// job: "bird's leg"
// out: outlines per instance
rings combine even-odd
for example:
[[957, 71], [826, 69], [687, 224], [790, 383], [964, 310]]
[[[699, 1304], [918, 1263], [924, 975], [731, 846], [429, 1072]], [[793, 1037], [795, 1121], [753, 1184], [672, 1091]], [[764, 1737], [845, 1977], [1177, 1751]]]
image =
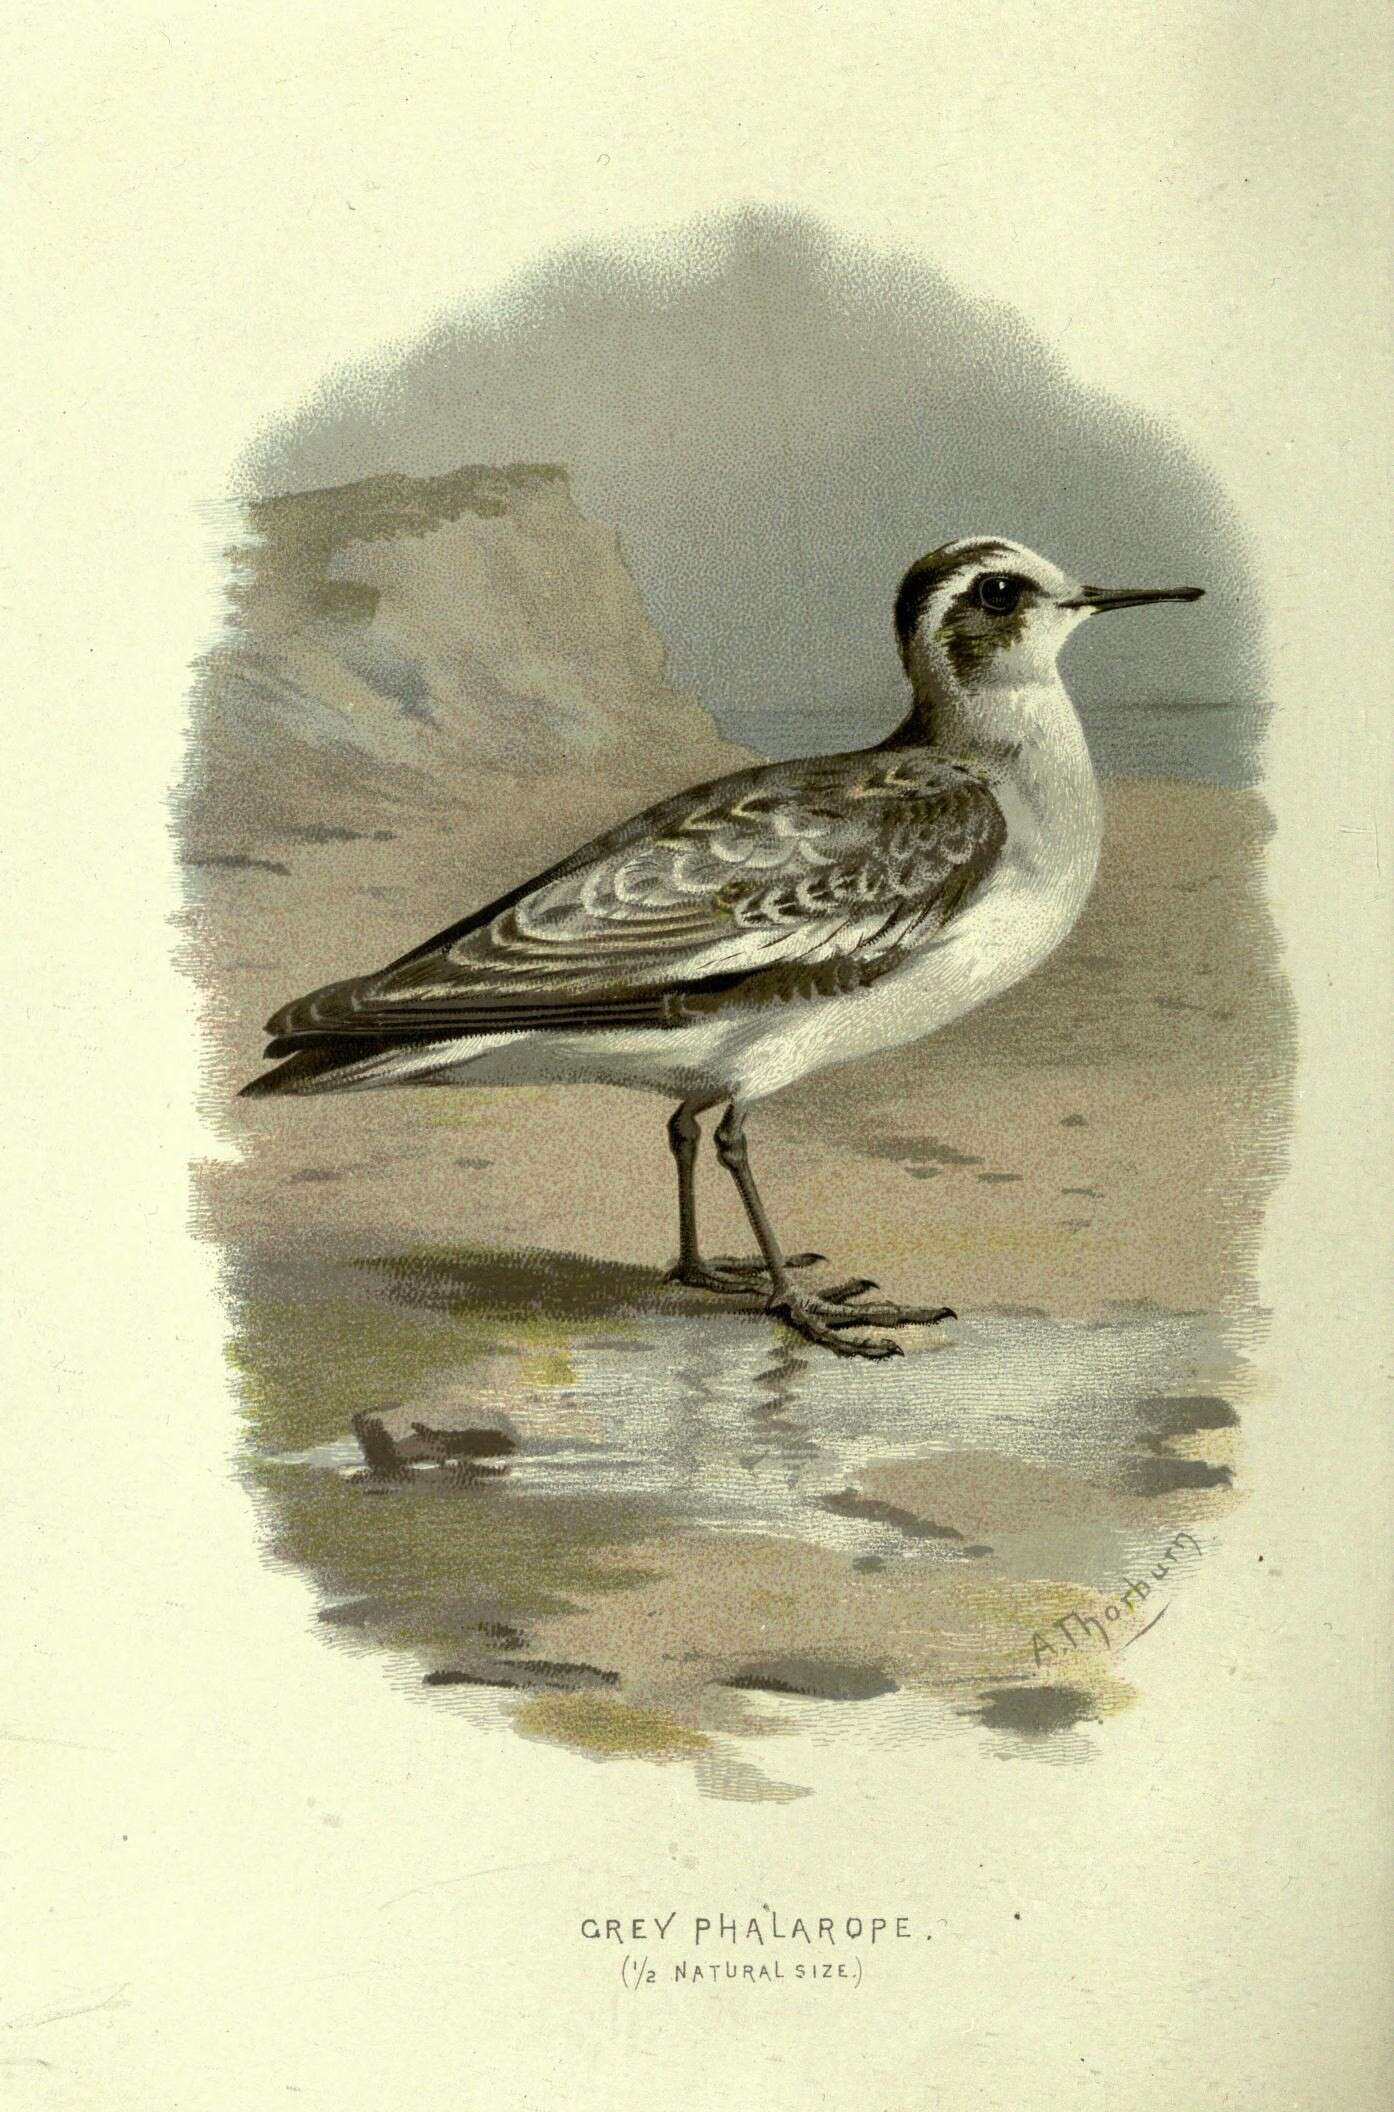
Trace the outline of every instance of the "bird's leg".
[[[720, 1095], [704, 1098], [695, 1096], [679, 1104], [667, 1123], [667, 1136], [677, 1165], [679, 1222], [679, 1257], [665, 1279], [696, 1288], [726, 1293], [749, 1293], [760, 1290], [770, 1280], [764, 1259], [721, 1256], [705, 1262], [700, 1252], [696, 1210], [695, 1170], [701, 1135], [698, 1116], [718, 1102]], [[783, 1264], [787, 1268], [809, 1267], [825, 1257], [811, 1253], [792, 1256]]]
[[857, 1355], [880, 1358], [899, 1353], [897, 1344], [859, 1337], [843, 1338], [814, 1311], [814, 1300], [800, 1301], [790, 1280], [789, 1269], [755, 1183], [750, 1167], [742, 1114], [732, 1100], [715, 1132], [715, 1147], [720, 1163], [731, 1173], [765, 1261], [771, 1288], [767, 1309], [809, 1340], [848, 1356]]
[[771, 1285], [767, 1309], [808, 1340], [844, 1356], [881, 1359], [902, 1353], [898, 1343], [877, 1337], [847, 1335], [840, 1331], [866, 1323], [893, 1327], [908, 1324], [930, 1324], [954, 1316], [950, 1308], [908, 1308], [885, 1302], [851, 1304], [845, 1301], [870, 1287], [859, 1281], [822, 1296], [800, 1297], [789, 1277], [789, 1269], [751, 1173], [742, 1115], [733, 1100], [716, 1129], [714, 1142], [719, 1161], [732, 1175], [764, 1258]]
[[677, 1262], [668, 1273], [669, 1279], [698, 1287], [725, 1288], [720, 1284], [710, 1284], [700, 1253], [696, 1211], [695, 1170], [701, 1137], [698, 1114], [715, 1102], [694, 1097], [681, 1102], [667, 1122], [667, 1136], [677, 1167], [679, 1227], [679, 1254]]

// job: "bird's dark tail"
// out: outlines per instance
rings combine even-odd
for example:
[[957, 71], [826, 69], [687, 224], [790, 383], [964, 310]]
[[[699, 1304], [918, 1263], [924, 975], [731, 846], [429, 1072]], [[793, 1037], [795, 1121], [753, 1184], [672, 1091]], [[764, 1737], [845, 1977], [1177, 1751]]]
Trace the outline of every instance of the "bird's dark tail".
[[239, 1097], [254, 1097], [333, 1089], [326, 1073], [347, 1068], [364, 1053], [361, 1048], [352, 1051], [320, 1045], [297, 1050], [271, 1070], [253, 1079], [241, 1088]]
[[[314, 1094], [399, 1084], [430, 1082], [432, 1074], [461, 1060], [461, 1042], [428, 1036], [393, 1038], [325, 1035], [298, 1046], [288, 1037], [273, 1038], [265, 1053], [267, 1059], [282, 1058], [276, 1068], [248, 1082], [239, 1096]], [[518, 1036], [490, 1037], [493, 1044]]]

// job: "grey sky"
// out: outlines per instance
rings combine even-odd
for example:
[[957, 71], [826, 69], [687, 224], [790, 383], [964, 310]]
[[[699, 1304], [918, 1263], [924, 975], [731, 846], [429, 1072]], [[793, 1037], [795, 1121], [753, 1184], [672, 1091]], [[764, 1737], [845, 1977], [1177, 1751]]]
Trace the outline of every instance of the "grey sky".
[[1101, 763], [1112, 770], [1251, 783], [1263, 720], [1255, 595], [1235, 517], [1207, 469], [1135, 408], [1079, 386], [1011, 310], [968, 299], [925, 262], [848, 243], [807, 218], [754, 209], [634, 248], [580, 247], [544, 261], [489, 302], [448, 316], [403, 355], [334, 376], [296, 416], [262, 433], [247, 457], [247, 485], [260, 493], [324, 486], [391, 469], [430, 475], [470, 462], [555, 461], [567, 464], [582, 509], [618, 527], [627, 560], [671, 652], [674, 677], [694, 688], [728, 735], [777, 755], [865, 742], [895, 722], [905, 694], [889, 626], [893, 589], [906, 566], [927, 548], [964, 532], [1002, 533], [1027, 542], [1095, 584], [1203, 584], [1209, 597], [1193, 609], [1140, 610], [1092, 624], [1070, 648], [1066, 667]]

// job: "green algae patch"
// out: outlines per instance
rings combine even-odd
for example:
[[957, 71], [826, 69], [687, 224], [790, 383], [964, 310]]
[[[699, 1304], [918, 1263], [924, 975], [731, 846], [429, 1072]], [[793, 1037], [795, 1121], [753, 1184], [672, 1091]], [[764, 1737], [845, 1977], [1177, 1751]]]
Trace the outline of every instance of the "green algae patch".
[[430, 1372], [457, 1365], [485, 1346], [483, 1329], [453, 1318], [398, 1312], [391, 1308], [343, 1299], [302, 1302], [251, 1297], [241, 1304], [226, 1355], [238, 1374], [250, 1438], [263, 1452], [297, 1452], [348, 1434], [359, 1412], [376, 1412], [414, 1397]]
[[660, 1762], [687, 1759], [710, 1748], [712, 1740], [665, 1711], [592, 1694], [539, 1694], [524, 1701], [514, 1713], [512, 1720], [519, 1732], [603, 1758], [637, 1758]]
[[365, 1257], [335, 1272], [333, 1292], [304, 1300], [247, 1292], [236, 1301], [227, 1358], [239, 1375], [249, 1437], [262, 1453], [297, 1453], [348, 1434], [358, 1413], [380, 1414], [418, 1399], [428, 1379], [449, 1372], [467, 1381], [471, 1361], [507, 1348], [523, 1353], [519, 1376], [529, 1387], [556, 1388], [574, 1382], [571, 1343], [590, 1332], [627, 1332], [626, 1320], [653, 1285], [651, 1273], [556, 1257], [550, 1270], [523, 1259], [424, 1247], [392, 1255]]
[[621, 1498], [523, 1497], [495, 1487], [478, 1490], [413, 1485], [374, 1495], [359, 1482], [266, 1461], [258, 1469], [257, 1480], [275, 1499], [278, 1518], [273, 1548], [280, 1558], [309, 1568], [330, 1596], [401, 1599], [415, 1608], [409, 1624], [417, 1635], [431, 1625], [427, 1609], [432, 1598], [518, 1618], [570, 1611], [598, 1595], [636, 1589], [652, 1581], [653, 1572], [615, 1560], [625, 1545], [653, 1534], [652, 1509]]

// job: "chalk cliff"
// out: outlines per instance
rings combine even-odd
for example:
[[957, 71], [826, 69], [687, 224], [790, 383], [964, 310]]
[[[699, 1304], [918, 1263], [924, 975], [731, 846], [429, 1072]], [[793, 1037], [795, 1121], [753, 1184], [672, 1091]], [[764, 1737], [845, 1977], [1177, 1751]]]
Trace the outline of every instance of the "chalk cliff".
[[270, 1004], [306, 985], [375, 965], [663, 794], [739, 766], [745, 753], [723, 742], [705, 709], [666, 679], [664, 645], [648, 619], [613, 530], [583, 517], [560, 467], [469, 467], [427, 480], [399, 474], [246, 504], [241, 536], [230, 550], [229, 612], [224, 632], [196, 671], [187, 771], [175, 810], [189, 887], [193, 963], [245, 1063]]

